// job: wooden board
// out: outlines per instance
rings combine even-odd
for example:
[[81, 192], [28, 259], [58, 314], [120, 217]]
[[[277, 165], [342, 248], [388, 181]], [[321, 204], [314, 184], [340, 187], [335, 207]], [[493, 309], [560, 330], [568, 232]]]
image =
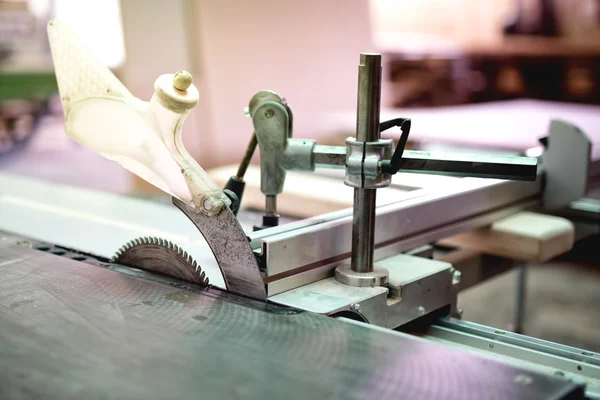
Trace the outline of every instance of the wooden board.
[[521, 212], [495, 222], [488, 227], [473, 231], [458, 234], [445, 239], [438, 243], [447, 246], [465, 248], [479, 251], [490, 254], [518, 260], [544, 262], [569, 251], [574, 245], [574, 227], [572, 223], [564, 218], [529, 212]]

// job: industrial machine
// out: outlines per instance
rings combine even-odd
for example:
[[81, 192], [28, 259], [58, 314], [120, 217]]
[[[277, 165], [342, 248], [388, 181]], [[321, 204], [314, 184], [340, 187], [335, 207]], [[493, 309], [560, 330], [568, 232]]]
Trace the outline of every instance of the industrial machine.
[[[159, 76], [150, 102], [139, 101], [96, 59], [60, 21], [51, 21], [48, 29], [65, 116], [65, 132], [77, 141], [116, 162], [170, 194], [174, 206], [1, 176], [0, 247], [0, 342], [2, 346], [0, 398], [47, 397], [164, 398], [198, 396], [205, 398], [282, 398], [511, 398], [570, 399], [600, 396], [600, 357], [593, 353], [463, 321], [455, 305], [462, 275], [456, 264], [432, 258], [432, 242], [510, 219], [513, 236], [558, 217], [545, 215], [551, 210], [564, 209], [585, 195], [589, 178], [597, 170], [587, 135], [565, 121], [552, 121], [542, 158], [489, 155], [442, 154], [405, 150], [412, 122], [407, 117], [380, 122], [381, 58], [378, 54], [360, 54], [356, 137], [347, 138], [345, 146], [322, 146], [313, 140], [292, 138], [292, 107], [274, 91], [262, 91], [253, 96], [247, 110], [255, 131], [237, 173], [222, 191], [184, 149], [180, 130], [188, 111], [198, 102], [198, 93], [186, 71]], [[283, 191], [287, 171], [313, 171], [317, 168], [343, 169], [343, 182], [354, 189], [354, 208], [280, 225], [276, 199]], [[256, 147], [260, 153], [261, 190], [265, 196], [265, 213], [253, 232], [243, 210], [237, 214], [244, 190], [244, 175]], [[422, 189], [402, 200], [377, 208], [376, 195], [407, 174], [444, 174], [445, 190]], [[380, 138], [380, 132], [398, 126], [402, 132], [397, 143]], [[549, 258], [568, 250], [560, 240], [543, 252]], [[486, 231], [492, 239], [501, 229]]]

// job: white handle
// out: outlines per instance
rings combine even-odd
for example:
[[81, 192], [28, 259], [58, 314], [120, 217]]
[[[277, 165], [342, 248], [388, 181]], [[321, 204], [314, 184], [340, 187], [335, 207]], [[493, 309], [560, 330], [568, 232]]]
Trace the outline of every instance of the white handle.
[[51, 20], [48, 25], [48, 32], [58, 85], [65, 116], [65, 131], [71, 138], [111, 160], [118, 162], [125, 168], [162, 190], [195, 207], [198, 211], [208, 215], [217, 215], [223, 207], [230, 205], [230, 201], [216, 184], [186, 150], [181, 139], [181, 130], [188, 112], [197, 104], [199, 95], [190, 74], [184, 71], [160, 76], [155, 83], [155, 93], [149, 103], [134, 97], [111, 71], [105, 66], [65, 24], [57, 20]]

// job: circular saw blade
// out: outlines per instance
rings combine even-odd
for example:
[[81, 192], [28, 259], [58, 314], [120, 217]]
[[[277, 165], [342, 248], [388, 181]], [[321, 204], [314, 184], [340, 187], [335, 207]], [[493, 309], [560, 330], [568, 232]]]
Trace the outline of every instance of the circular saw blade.
[[208, 286], [210, 282], [195, 260], [186, 252], [178, 246], [166, 240], [152, 237], [143, 237], [131, 241], [117, 251], [111, 262], [144, 270], [157, 273], [178, 279], [204, 286]]

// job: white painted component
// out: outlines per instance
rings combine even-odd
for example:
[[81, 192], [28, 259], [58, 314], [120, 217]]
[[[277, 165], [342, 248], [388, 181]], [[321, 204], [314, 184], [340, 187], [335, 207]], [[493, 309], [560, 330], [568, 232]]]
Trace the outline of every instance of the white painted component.
[[478, 230], [457, 234], [439, 242], [444, 245], [468, 248], [486, 253], [519, 260], [544, 262], [568, 251], [573, 247], [575, 234], [574, 224], [565, 218], [530, 212], [520, 212], [495, 222], [491, 226]]
[[60, 94], [65, 116], [65, 130], [68, 136], [105, 157], [116, 162], [155, 186], [189, 204], [194, 205], [196, 209], [209, 215], [216, 215], [224, 205], [229, 205], [230, 201], [209, 176], [187, 152], [181, 139], [181, 129], [188, 112], [197, 104], [199, 97], [196, 87], [191, 84], [191, 76], [185, 78], [185, 90], [174, 88], [174, 82], [180, 85], [181, 72], [177, 75], [162, 75], [155, 83], [155, 93], [148, 103], [133, 96], [105, 65], [97, 58], [65, 24], [57, 20], [51, 20], [48, 25], [48, 32]]
[[388, 279], [390, 287], [398, 287], [421, 280], [451, 268], [451, 264], [446, 262], [403, 254], [399, 254], [376, 262], [375, 266], [387, 269], [389, 273]]

